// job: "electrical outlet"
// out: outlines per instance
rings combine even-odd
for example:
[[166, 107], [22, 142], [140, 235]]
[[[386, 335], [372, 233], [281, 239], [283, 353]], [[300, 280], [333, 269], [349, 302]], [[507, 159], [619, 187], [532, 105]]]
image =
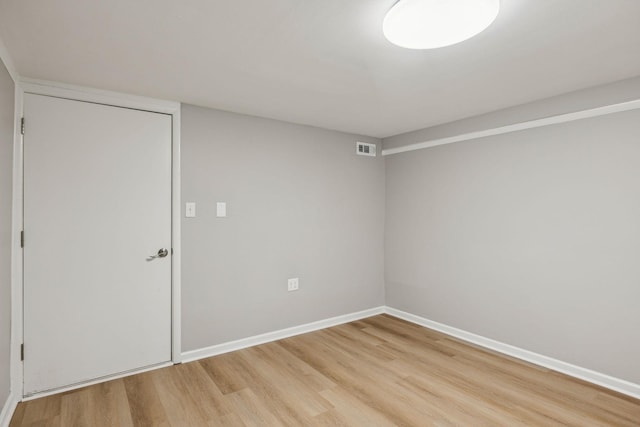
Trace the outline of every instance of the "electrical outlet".
[[288, 279], [288, 291], [295, 291], [299, 289], [299, 279], [297, 278], [290, 278], [292, 279]]

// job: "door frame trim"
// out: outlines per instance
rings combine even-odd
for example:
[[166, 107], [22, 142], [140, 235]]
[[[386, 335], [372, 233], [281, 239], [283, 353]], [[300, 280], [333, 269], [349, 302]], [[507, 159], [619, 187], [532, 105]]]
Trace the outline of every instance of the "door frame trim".
[[[181, 203], [180, 164], [181, 104], [177, 102], [138, 96], [48, 81], [25, 78], [20, 78], [16, 84], [15, 117], [16, 125], [14, 147], [14, 194], [13, 223], [14, 243], [13, 267], [15, 268], [12, 283], [12, 334], [13, 339], [12, 348], [15, 362], [12, 366], [13, 389], [24, 398], [23, 377], [23, 364], [20, 360], [19, 353], [20, 345], [23, 341], [23, 289], [24, 283], [23, 256], [19, 240], [20, 232], [23, 228], [23, 172], [22, 139], [19, 124], [24, 112], [23, 101], [25, 93], [35, 94], [140, 110], [171, 115], [172, 119], [172, 154], [171, 169], [172, 178], [171, 227], [172, 248], [171, 267], [171, 323], [171, 361], [175, 364], [182, 362], [181, 349]], [[28, 132], [28, 117], [26, 123]]]

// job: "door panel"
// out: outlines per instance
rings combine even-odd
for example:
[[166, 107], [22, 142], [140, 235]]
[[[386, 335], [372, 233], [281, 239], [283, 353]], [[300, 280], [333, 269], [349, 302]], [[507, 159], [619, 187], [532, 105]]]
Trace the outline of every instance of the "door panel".
[[171, 116], [155, 113], [31, 94], [25, 94], [24, 108], [27, 127], [24, 138], [24, 340], [25, 344], [24, 389], [26, 395], [168, 361], [171, 357], [171, 256], [146, 260], [161, 248], [171, 249]]

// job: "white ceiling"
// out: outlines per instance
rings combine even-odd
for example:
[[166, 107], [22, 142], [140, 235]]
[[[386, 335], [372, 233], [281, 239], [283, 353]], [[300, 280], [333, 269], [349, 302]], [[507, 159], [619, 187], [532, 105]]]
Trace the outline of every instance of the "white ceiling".
[[117, 0], [100, 1], [72, 0], [29, 1], [25, 0], [0, 0], [0, 34], [21, 76], [44, 79], [178, 101], [378, 137], [385, 137], [640, 74], [640, 0], [503, 0], [500, 15], [488, 30], [466, 42], [436, 50], [418, 51], [399, 48], [384, 40], [381, 29], [382, 18], [395, 0]]

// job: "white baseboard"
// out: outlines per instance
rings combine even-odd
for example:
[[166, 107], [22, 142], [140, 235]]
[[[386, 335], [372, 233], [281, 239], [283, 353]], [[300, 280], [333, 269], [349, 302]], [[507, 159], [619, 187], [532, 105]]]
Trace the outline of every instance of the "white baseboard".
[[640, 399], [640, 385], [568, 363], [507, 344], [437, 322], [399, 310], [386, 306], [384, 312], [390, 315], [443, 333], [497, 352], [523, 360], [582, 380]]
[[382, 306], [370, 309], [322, 320], [276, 331], [250, 337], [242, 339], [182, 353], [182, 361], [186, 363], [197, 360], [254, 346], [322, 329], [377, 315], [385, 312], [385, 307]]
[[[512, 357], [520, 359], [625, 394], [640, 400], [640, 385], [539, 354], [434, 321], [387, 306], [381, 306], [361, 311], [339, 316], [229, 342], [182, 353], [182, 359], [185, 363], [254, 346], [350, 322], [384, 313], [419, 325]], [[8, 398], [0, 414], [0, 427], [8, 427], [11, 418], [20, 399], [13, 392]], [[65, 390], [56, 390], [24, 398], [28, 400]], [[111, 377], [106, 379], [100, 379], [80, 385], [83, 386], [115, 378]], [[68, 389], [80, 387], [76, 385]]]
[[0, 414], [0, 427], [8, 427], [11, 421], [11, 419], [19, 402], [17, 395], [16, 396], [13, 392], [9, 394]]

